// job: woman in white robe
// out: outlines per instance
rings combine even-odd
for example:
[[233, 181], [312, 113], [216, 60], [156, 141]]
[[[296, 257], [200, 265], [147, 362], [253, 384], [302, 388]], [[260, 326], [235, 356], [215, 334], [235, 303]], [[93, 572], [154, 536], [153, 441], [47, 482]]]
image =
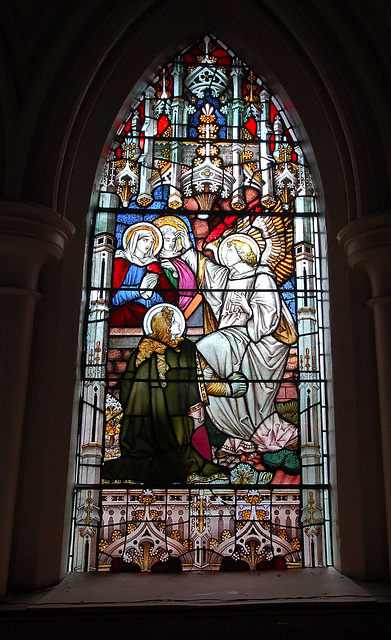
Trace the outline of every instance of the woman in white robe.
[[224, 379], [234, 372], [241, 372], [247, 377], [249, 384], [247, 394], [239, 398], [209, 398], [208, 412], [213, 423], [228, 436], [217, 456], [236, 455], [253, 452], [273, 452], [288, 447], [293, 448], [297, 442], [297, 427], [283, 420], [276, 411], [275, 400], [285, 369], [290, 345], [296, 338], [293, 318], [280, 296], [273, 271], [266, 265], [257, 266], [260, 250], [254, 239], [243, 234], [233, 234], [222, 242], [219, 252], [221, 265], [189, 248], [182, 257], [195, 273], [200, 273], [199, 264], [200, 259], [203, 267], [200, 286], [218, 322], [217, 330], [201, 338], [197, 343], [197, 348], [210, 366], [203, 372], [206, 377], [216, 374], [220, 378]]

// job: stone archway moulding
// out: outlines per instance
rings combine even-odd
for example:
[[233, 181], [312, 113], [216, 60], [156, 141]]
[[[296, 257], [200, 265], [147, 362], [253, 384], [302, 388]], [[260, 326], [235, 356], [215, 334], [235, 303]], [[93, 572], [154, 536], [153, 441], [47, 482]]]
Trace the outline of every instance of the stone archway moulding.
[[[0, 342], [1, 364], [0, 374], [1, 384], [2, 441], [0, 470], [1, 490], [4, 506], [3, 552], [1, 556], [1, 571], [2, 581], [6, 580], [11, 550], [14, 516], [16, 505], [18, 476], [24, 417], [25, 400], [28, 380], [31, 344], [36, 303], [40, 296], [37, 290], [38, 279], [42, 266], [50, 260], [61, 260], [67, 243], [72, 237], [74, 232], [73, 225], [51, 210], [26, 203], [0, 202], [0, 312], [2, 327]], [[0, 586], [1, 592], [5, 592], [6, 586], [3, 582]]]
[[345, 252], [350, 267], [361, 271], [367, 274], [371, 283], [372, 297], [368, 302], [373, 311], [374, 317], [380, 410], [384, 482], [389, 552], [389, 558], [391, 564], [391, 398], [390, 394], [391, 384], [391, 233], [391, 212], [387, 212], [373, 214], [356, 220], [342, 229], [338, 235], [339, 241]]
[[[72, 40], [62, 58], [79, 72], [62, 83], [63, 77], [53, 71], [52, 85], [36, 99], [42, 101], [35, 106], [36, 120], [36, 135], [41, 145], [37, 154], [37, 139], [31, 138], [29, 173], [24, 176], [23, 193], [31, 193], [34, 200], [49, 203], [75, 225], [77, 234], [71, 248], [78, 251], [77, 260], [65, 258], [63, 265], [63, 298], [67, 295], [67, 305], [77, 308], [82, 297], [82, 256], [85, 248], [86, 226], [85, 220], [105, 144], [114, 131], [116, 119], [122, 117], [129, 90], [150, 75], [151, 70], [168, 59], [177, 48], [182, 48], [207, 31], [213, 32], [251, 64], [261, 76], [266, 68], [274, 91], [278, 81], [285, 90], [281, 94], [287, 108], [291, 108], [288, 95], [301, 117], [297, 121], [298, 132], [304, 126], [312, 145], [308, 150], [313, 173], [324, 187], [329, 249], [331, 299], [347, 301], [349, 295], [336, 239], [337, 231], [357, 215], [357, 173], [353, 147], [349, 143], [346, 126], [347, 116], [329, 93], [333, 80], [332, 68], [320, 68], [318, 62], [323, 53], [322, 42], [316, 50], [313, 37], [306, 43], [306, 22], [299, 28], [292, 16], [284, 22], [287, 16], [282, 9], [268, 7], [272, 3], [235, 2], [227, 0], [224, 12], [214, 10], [213, 2], [185, 2], [149, 3], [145, 14], [135, 21], [129, 8], [119, 21], [110, 15], [104, 28], [113, 30], [111, 38], [95, 39], [94, 48], [83, 69]], [[348, 330], [345, 343], [339, 346], [334, 368], [335, 387], [345, 388], [354, 396], [353, 380], [347, 377], [345, 363], [348, 359], [344, 350], [353, 351]], [[29, 583], [37, 588], [55, 582], [65, 571], [66, 542], [62, 562], [55, 557], [51, 569], [37, 567]], [[65, 326], [64, 322], [52, 329], [62, 333], [64, 343], [72, 347], [61, 355], [71, 369], [73, 365], [79, 340], [78, 326]], [[347, 303], [340, 305], [335, 301], [331, 306], [331, 328], [351, 324], [350, 310]], [[50, 209], [32, 206], [31, 217], [46, 225], [38, 210], [45, 211], [48, 219], [59, 220], [60, 216]], [[61, 245], [71, 234], [71, 227], [64, 222], [53, 245]], [[360, 528], [364, 515], [357, 506], [355, 518], [350, 524], [360, 540]], [[69, 417], [58, 413], [56, 428], [70, 431]], [[48, 109], [47, 94], [54, 98], [55, 86], [61, 86], [61, 97], [51, 101]], [[102, 24], [97, 26], [91, 16], [91, 37], [99, 35]], [[54, 394], [54, 382], [47, 373], [48, 395]], [[15, 562], [19, 567], [19, 576], [23, 576], [24, 564], [16, 557]], [[36, 348], [46, 348], [43, 336]], [[20, 533], [21, 541], [27, 543], [27, 534]], [[53, 164], [56, 170], [44, 173], [48, 166]], [[39, 138], [47, 123], [47, 136]], [[70, 453], [66, 451], [56, 453], [66, 458]], [[44, 490], [49, 494], [55, 490], [48, 486]], [[64, 385], [75, 385], [73, 378]], [[51, 251], [40, 249], [46, 257]], [[61, 255], [61, 247], [52, 251]], [[25, 208], [24, 218], [30, 219]], [[42, 289], [43, 296], [51, 294]], [[70, 504], [64, 504], [65, 513]]]

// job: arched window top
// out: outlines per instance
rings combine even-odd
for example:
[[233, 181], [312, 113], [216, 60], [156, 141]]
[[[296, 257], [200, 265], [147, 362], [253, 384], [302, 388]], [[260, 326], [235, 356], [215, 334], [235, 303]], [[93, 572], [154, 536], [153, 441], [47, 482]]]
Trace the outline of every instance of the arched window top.
[[314, 196], [314, 186], [299, 143], [282, 107], [252, 70], [222, 43], [211, 35], [207, 35], [164, 67], [134, 103], [128, 116], [117, 131], [101, 181], [101, 189], [118, 194], [125, 209], [184, 209], [188, 211], [227, 211], [240, 212], [257, 207], [273, 211], [289, 211], [292, 200], [298, 196]]
[[253, 71], [220, 41], [209, 34], [169, 62], [135, 100], [115, 136], [103, 171], [93, 233], [89, 308], [86, 322], [84, 376], [79, 448], [73, 569], [95, 568], [137, 571], [322, 566], [329, 564], [328, 481], [319, 230], [314, 184], [300, 144], [283, 108]]

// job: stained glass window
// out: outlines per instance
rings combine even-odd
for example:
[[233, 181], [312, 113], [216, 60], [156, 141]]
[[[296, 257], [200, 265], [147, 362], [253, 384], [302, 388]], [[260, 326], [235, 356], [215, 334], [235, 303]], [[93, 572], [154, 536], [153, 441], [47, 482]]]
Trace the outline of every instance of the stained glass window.
[[132, 104], [113, 141], [100, 182], [99, 205], [95, 212], [91, 245], [89, 301], [85, 331], [82, 392], [71, 565], [73, 570], [140, 571], [246, 570], [330, 565], [326, 394], [322, 314], [321, 225], [315, 186], [301, 146], [282, 103], [241, 59], [211, 34], [180, 54], [162, 69]]

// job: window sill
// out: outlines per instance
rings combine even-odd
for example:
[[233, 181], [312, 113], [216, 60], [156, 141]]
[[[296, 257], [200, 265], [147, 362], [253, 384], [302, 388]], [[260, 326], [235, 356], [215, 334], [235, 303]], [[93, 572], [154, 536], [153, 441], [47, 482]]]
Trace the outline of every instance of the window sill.
[[290, 570], [283, 572], [222, 573], [214, 572], [191, 572], [179, 574], [111, 574], [103, 573], [69, 574], [55, 587], [38, 593], [20, 594], [3, 599], [0, 608], [0, 621], [4, 639], [29, 640], [33, 637], [80, 640], [91, 638], [102, 640], [113, 637], [133, 637], [135, 633], [144, 640], [163, 638], [174, 640], [216, 640], [222, 638], [240, 640], [245, 637], [301, 639], [305, 637], [315, 637], [319, 640], [373, 637], [374, 628], [378, 637], [388, 637], [391, 620], [391, 588], [389, 584], [357, 583], [342, 575], [332, 568], [322, 569]]
[[391, 601], [391, 586], [387, 584], [356, 582], [341, 574], [333, 568], [259, 572], [231, 573], [209, 572], [188, 572], [176, 574], [140, 574], [92, 572], [86, 573], [68, 573], [59, 584], [45, 591], [8, 596], [2, 600], [2, 608], [35, 608], [106, 606], [144, 607], [154, 605], [197, 606], [259, 604], [263, 603], [332, 602], [374, 602], [380, 598]]

